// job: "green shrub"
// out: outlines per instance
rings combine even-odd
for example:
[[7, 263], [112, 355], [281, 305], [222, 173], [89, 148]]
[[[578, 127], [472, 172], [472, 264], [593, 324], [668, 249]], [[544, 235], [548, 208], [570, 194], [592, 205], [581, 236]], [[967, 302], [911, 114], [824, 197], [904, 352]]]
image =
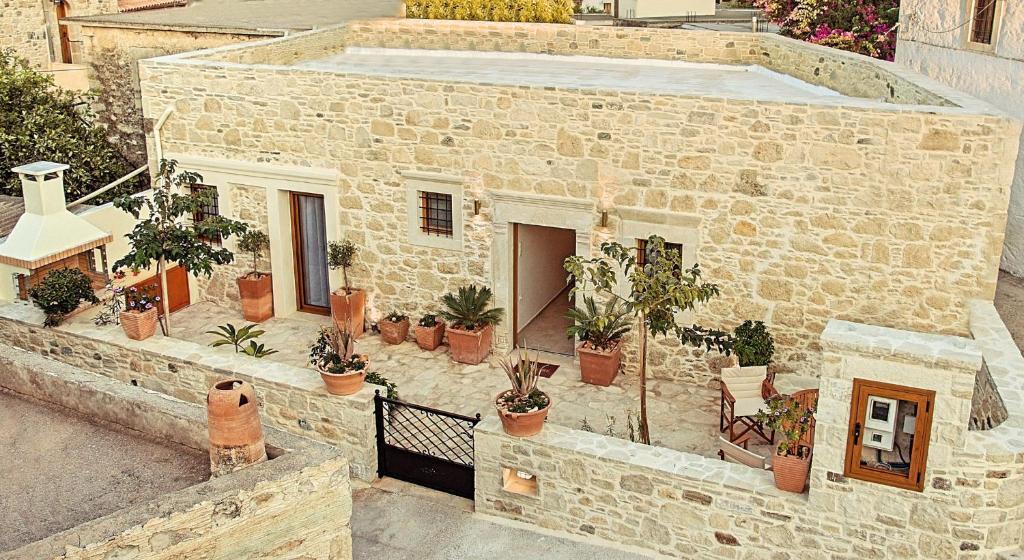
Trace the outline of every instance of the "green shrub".
[[509, 22], [559, 23], [571, 24], [574, 7], [572, 0], [406, 0], [406, 17], [417, 19], [441, 19]]
[[770, 363], [774, 354], [774, 340], [762, 321], [755, 322], [748, 320], [734, 330], [734, 350], [739, 360], [739, 365], [743, 367], [750, 366], [765, 366]]
[[35, 305], [43, 310], [46, 316], [44, 326], [58, 326], [67, 315], [79, 307], [82, 302], [95, 303], [99, 302], [91, 286], [91, 281], [87, 275], [80, 270], [73, 268], [55, 269], [48, 273], [41, 282], [30, 289], [29, 294]]

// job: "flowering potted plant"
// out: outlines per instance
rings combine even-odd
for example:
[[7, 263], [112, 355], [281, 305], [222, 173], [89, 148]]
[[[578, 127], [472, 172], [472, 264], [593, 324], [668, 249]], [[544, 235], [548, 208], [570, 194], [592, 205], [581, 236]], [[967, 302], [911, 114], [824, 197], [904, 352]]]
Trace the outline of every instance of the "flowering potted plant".
[[272, 279], [271, 274], [260, 272], [258, 268], [259, 260], [269, 246], [269, 236], [261, 230], [250, 230], [240, 236], [238, 244], [239, 249], [248, 253], [252, 256], [252, 270], [236, 279], [239, 290], [243, 316], [247, 321], [256, 322], [262, 322], [274, 316], [273, 303]]
[[115, 293], [124, 294], [125, 304], [120, 314], [120, 323], [127, 337], [134, 340], [143, 340], [154, 335], [158, 321], [158, 307], [162, 297], [156, 294], [158, 288], [157, 284], [150, 284], [141, 287], [133, 286], [126, 289], [122, 288], [115, 289]]
[[527, 349], [519, 349], [515, 359], [510, 355], [500, 362], [513, 387], [498, 394], [495, 399], [495, 405], [505, 432], [510, 435], [518, 437], [529, 437], [541, 431], [551, 405], [551, 398], [536, 387], [539, 378], [540, 364], [535, 355], [532, 359]]
[[351, 241], [347, 240], [343, 242], [331, 242], [328, 247], [328, 265], [333, 271], [341, 267], [343, 275], [343, 287], [333, 292], [330, 297], [332, 317], [336, 328], [341, 329], [345, 324], [354, 338], [359, 338], [364, 331], [365, 305], [366, 295], [364, 290], [352, 287], [349, 282], [348, 271], [354, 264], [359, 248]]
[[768, 409], [759, 411], [756, 416], [758, 421], [775, 433], [779, 439], [772, 465], [776, 486], [781, 490], [798, 493], [802, 493], [805, 487], [809, 471], [811, 456], [811, 448], [799, 443], [810, 428], [814, 412], [814, 407], [804, 407], [796, 400], [789, 396], [780, 395], [772, 398], [767, 402]]
[[457, 362], [469, 364], [480, 364], [490, 352], [494, 326], [502, 320], [503, 308], [487, 308], [493, 294], [489, 288], [473, 285], [460, 287], [457, 294], [449, 293], [444, 295], [442, 300], [447, 309], [440, 312], [441, 316], [449, 322], [448, 339], [452, 359]]
[[387, 343], [394, 345], [400, 344], [405, 341], [408, 335], [410, 325], [408, 316], [395, 311], [393, 311], [378, 323], [382, 339]]
[[367, 356], [354, 353], [354, 338], [347, 327], [339, 331], [336, 327], [321, 327], [317, 339], [309, 351], [310, 362], [320, 374], [329, 393], [337, 395], [350, 395], [359, 391], [363, 385], [367, 374], [368, 360]]
[[442, 342], [445, 330], [445, 326], [444, 322], [439, 320], [435, 314], [426, 314], [420, 318], [415, 329], [415, 336], [417, 343], [421, 349], [429, 351], [435, 350]]
[[631, 318], [616, 299], [609, 299], [602, 311], [592, 296], [583, 296], [583, 306], [569, 310], [568, 317], [574, 323], [566, 330], [569, 336], [580, 339], [582, 343], [578, 348], [582, 382], [602, 386], [609, 386], [615, 378], [620, 368], [621, 360], [621, 338], [630, 331]]

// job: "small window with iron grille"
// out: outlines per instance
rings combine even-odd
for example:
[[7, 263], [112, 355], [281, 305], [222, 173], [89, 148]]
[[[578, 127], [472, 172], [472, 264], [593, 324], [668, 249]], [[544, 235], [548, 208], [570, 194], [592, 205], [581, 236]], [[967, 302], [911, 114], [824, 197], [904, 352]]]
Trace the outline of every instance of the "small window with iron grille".
[[999, 0], [973, 0], [973, 9], [971, 15], [970, 42], [980, 45], [992, 45], [997, 21], [997, 10]]
[[[641, 267], [658, 257], [653, 254], [653, 248], [649, 247], [646, 239], [637, 239], [637, 265]], [[678, 243], [664, 242], [664, 249], [665, 255], [674, 260], [674, 265], [680, 273], [683, 267], [682, 254], [683, 245]]]
[[[194, 223], [200, 223], [211, 217], [219, 216], [219, 204], [217, 190], [215, 186], [195, 184], [190, 187], [193, 194], [208, 193], [206, 196], [205, 204], [192, 214]], [[219, 245], [222, 241], [218, 233], [212, 236], [201, 236], [202, 240], [212, 244]]]
[[452, 238], [454, 231], [453, 208], [453, 198], [451, 194], [419, 191], [420, 230], [427, 235]]

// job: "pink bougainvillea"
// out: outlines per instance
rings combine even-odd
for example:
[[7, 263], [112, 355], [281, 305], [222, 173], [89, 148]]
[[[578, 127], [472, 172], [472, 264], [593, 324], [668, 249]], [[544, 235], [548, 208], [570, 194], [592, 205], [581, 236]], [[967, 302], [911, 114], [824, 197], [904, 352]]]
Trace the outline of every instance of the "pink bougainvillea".
[[893, 29], [898, 21], [899, 11], [899, 0], [755, 0], [755, 4], [766, 12], [768, 19], [780, 26], [781, 34], [813, 43], [850, 51], [890, 61], [894, 59], [897, 32]]

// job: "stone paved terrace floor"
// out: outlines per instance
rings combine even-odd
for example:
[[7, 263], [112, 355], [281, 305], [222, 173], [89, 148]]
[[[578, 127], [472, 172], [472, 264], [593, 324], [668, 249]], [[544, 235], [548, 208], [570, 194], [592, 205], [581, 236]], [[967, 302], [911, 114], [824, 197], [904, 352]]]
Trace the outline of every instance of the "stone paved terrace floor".
[[[383, 343], [379, 337], [371, 334], [358, 341], [357, 352], [368, 354], [371, 368], [397, 384], [401, 398], [410, 402], [468, 415], [494, 413], [492, 399], [498, 392], [507, 388], [508, 380], [492, 355], [491, 362], [473, 366], [451, 362], [444, 346], [433, 352], [422, 351], [411, 341], [395, 346]], [[716, 446], [719, 397], [718, 390], [666, 381], [650, 380], [649, 385], [649, 414], [654, 443], [669, 448], [710, 456], [717, 452]], [[548, 420], [577, 430], [585, 417], [597, 432], [605, 432], [608, 415], [616, 418], [616, 433], [626, 434], [626, 415], [628, 410], [638, 411], [639, 394], [636, 376], [619, 375], [613, 385], [605, 388], [581, 383], [577, 369], [568, 358], [551, 356], [549, 361], [561, 363], [551, 379], [541, 379], [540, 387], [552, 396], [555, 404]], [[315, 338], [318, 325], [330, 323], [327, 317], [304, 314], [296, 314], [287, 318], [274, 318], [261, 325], [267, 332], [259, 340], [280, 352], [265, 359], [306, 367], [308, 349]], [[215, 338], [204, 333], [228, 322], [240, 327], [245, 323], [237, 310], [206, 302], [193, 305], [173, 314], [175, 336], [206, 345]], [[229, 352], [225, 347], [211, 350]]]
[[0, 390], [0, 469], [4, 481], [0, 485], [0, 552], [16, 548], [113, 512], [204, 481], [210, 477], [207, 453], [152, 439], [113, 425], [95, 423], [86, 417], [59, 407], [21, 398], [10, 392]]

